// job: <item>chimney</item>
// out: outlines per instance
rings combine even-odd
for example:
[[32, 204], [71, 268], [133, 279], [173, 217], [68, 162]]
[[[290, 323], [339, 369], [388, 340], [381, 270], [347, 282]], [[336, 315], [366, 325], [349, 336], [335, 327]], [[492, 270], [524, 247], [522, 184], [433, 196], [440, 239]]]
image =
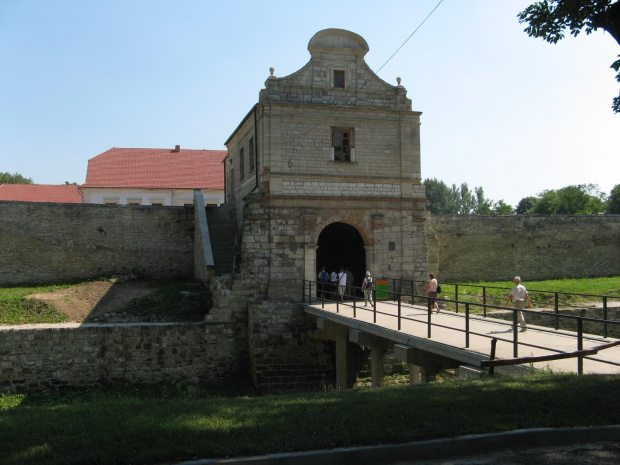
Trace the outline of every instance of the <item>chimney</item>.
[[173, 152], [180, 152], [180, 145], [175, 145], [175, 150], [174, 148]]

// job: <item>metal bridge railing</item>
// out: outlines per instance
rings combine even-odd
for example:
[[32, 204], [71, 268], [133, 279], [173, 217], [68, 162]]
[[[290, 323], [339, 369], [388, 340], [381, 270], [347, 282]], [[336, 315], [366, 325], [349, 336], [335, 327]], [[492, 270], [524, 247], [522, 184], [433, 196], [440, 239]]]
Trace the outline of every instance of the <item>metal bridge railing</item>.
[[[599, 340], [584, 335], [583, 326], [585, 322], [603, 325], [603, 337], [607, 339], [607, 325], [620, 326], [620, 321], [561, 314], [557, 313], [551, 314], [542, 313], [536, 310], [518, 309], [511, 307], [450, 299], [442, 296], [435, 299], [440, 302], [455, 304], [457, 314], [460, 307], [464, 309], [464, 321], [465, 325], [463, 329], [432, 322], [431, 297], [418, 293], [398, 292], [386, 290], [379, 291], [385, 298], [380, 301], [394, 307], [395, 311], [388, 312], [377, 309], [377, 290], [373, 289], [372, 305], [368, 307], [360, 304], [365, 300], [358, 296], [364, 292], [360, 287], [348, 287], [354, 291], [346, 297], [347, 301], [339, 301], [337, 294], [337, 286], [307, 280], [303, 280], [303, 302], [311, 305], [315, 302], [320, 302], [323, 309], [327, 303], [336, 303], [336, 313], [340, 313], [340, 306], [352, 308], [353, 312], [353, 319], [357, 319], [357, 312], [373, 312], [373, 323], [377, 323], [377, 315], [382, 315], [397, 318], [397, 328], [400, 332], [404, 320], [427, 324], [427, 338], [432, 339], [432, 327], [440, 327], [464, 333], [465, 339], [465, 347], [469, 348], [471, 335], [483, 337], [493, 340], [511, 343], [513, 347], [513, 356], [517, 360], [520, 346], [545, 350], [559, 354], [558, 358], [567, 358], [565, 352], [549, 347], [519, 341], [518, 322], [518, 311], [528, 314], [534, 314], [543, 315], [555, 320], [554, 330], [537, 327], [538, 332], [558, 332], [558, 320], [563, 319], [574, 322], [576, 326], [576, 351], [574, 356], [578, 359], [578, 373], [583, 374], [583, 358], [620, 367], [620, 363], [613, 362], [588, 355], [597, 351], [584, 351], [583, 346], [584, 340]], [[487, 309], [512, 311], [512, 323], [505, 323], [500, 319], [495, 320], [497, 324], [505, 324], [512, 327], [512, 338], [508, 339], [475, 332], [470, 329], [470, 322], [472, 318], [479, 318], [480, 312], [472, 314], [471, 309], [477, 307], [481, 309], [483, 318], [487, 318]], [[426, 321], [402, 315], [402, 303], [415, 304], [416, 302], [426, 307], [427, 312]]]

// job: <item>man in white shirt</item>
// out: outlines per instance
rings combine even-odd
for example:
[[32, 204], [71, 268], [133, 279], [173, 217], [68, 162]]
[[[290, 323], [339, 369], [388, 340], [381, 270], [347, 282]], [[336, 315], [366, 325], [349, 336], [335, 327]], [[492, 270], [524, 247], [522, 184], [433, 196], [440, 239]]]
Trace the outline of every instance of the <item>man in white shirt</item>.
[[[527, 300], [529, 308], [532, 308], [532, 306], [529, 294], [527, 290], [521, 283], [521, 279], [518, 275], [514, 279], [514, 285], [511, 291], [507, 301], [505, 305], [506, 307], [511, 301], [514, 303], [514, 307], [518, 309], [523, 309], [525, 304], [525, 300]], [[519, 323], [521, 326], [521, 332], [526, 332], [526, 324], [524, 316], [522, 311], [517, 310], [517, 315]]]
[[338, 298], [342, 301], [344, 301], [344, 295], [346, 287], [347, 279], [347, 275], [343, 268], [341, 268], [339, 273], [338, 274]]

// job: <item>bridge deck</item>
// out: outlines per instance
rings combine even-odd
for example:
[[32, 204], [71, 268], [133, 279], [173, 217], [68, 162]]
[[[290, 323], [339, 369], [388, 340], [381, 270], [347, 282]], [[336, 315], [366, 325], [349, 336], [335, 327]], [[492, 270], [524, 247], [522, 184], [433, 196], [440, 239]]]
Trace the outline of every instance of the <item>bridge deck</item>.
[[[354, 329], [359, 329], [392, 341], [443, 355], [467, 363], [479, 366], [481, 361], [489, 359], [492, 339], [497, 339], [496, 359], [514, 359], [514, 335], [511, 322], [478, 315], [470, 315], [469, 328], [469, 347], [466, 346], [466, 319], [464, 314], [443, 310], [438, 313], [433, 312], [431, 316], [431, 338], [428, 338], [428, 310], [420, 305], [401, 304], [401, 326], [398, 330], [398, 305], [394, 302], [377, 302], [376, 323], [372, 322], [374, 318], [372, 307], [356, 304], [355, 317], [352, 302], [341, 304], [326, 301], [323, 309], [320, 301], [306, 306], [306, 313], [331, 320]], [[526, 332], [517, 332], [516, 337], [518, 341], [518, 357], [542, 356], [560, 353], [570, 353], [578, 350], [578, 338], [576, 332], [567, 331], [528, 324]], [[595, 355], [585, 357], [583, 361], [583, 373], [599, 373], [616, 374], [620, 373], [620, 345], [600, 351]], [[538, 362], [530, 365], [537, 369], [549, 369], [554, 372], [578, 372], [578, 358]], [[583, 349], [590, 349], [618, 340], [584, 333], [583, 342]]]

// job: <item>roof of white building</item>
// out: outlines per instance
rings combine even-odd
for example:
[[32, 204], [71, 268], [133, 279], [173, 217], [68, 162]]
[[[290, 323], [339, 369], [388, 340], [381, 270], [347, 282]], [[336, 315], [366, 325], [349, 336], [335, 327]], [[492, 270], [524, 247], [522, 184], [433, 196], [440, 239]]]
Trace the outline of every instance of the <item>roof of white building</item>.
[[226, 150], [192, 150], [180, 149], [178, 145], [175, 149], [119, 148], [113, 148], [88, 160], [86, 182], [79, 187], [149, 188], [224, 189], [224, 168], [222, 161], [226, 155]]
[[50, 185], [28, 184], [2, 184], [0, 187], [0, 201], [15, 201], [32, 202], [55, 203], [82, 203], [82, 198], [77, 185]]

